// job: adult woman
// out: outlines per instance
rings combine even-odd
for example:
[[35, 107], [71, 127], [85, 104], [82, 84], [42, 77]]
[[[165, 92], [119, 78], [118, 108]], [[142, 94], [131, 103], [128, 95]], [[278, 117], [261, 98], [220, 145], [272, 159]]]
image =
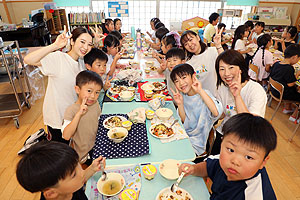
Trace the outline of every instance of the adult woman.
[[[44, 124], [48, 126], [48, 130], [51, 134], [53, 140], [67, 142], [62, 139], [61, 127], [63, 120], [63, 116], [66, 108], [77, 100], [77, 96], [74, 89], [75, 85], [75, 76], [81, 71], [85, 69], [83, 61], [81, 58], [87, 54], [92, 49], [92, 36], [85, 28], [77, 28], [72, 31], [72, 35], [68, 36], [67, 35], [66, 27], [64, 27], [64, 32], [58, 36], [55, 42], [49, 46], [43, 47], [27, 55], [24, 59], [26, 64], [38, 66], [43, 74], [48, 77], [48, 83], [43, 106], [43, 114]], [[69, 39], [70, 41], [71, 49], [66, 53], [57, 50], [61, 49], [67, 45]]]

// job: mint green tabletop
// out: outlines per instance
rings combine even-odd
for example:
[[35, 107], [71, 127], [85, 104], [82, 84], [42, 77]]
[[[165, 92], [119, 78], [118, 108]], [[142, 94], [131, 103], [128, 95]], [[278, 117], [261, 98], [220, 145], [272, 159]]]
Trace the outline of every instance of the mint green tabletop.
[[[130, 158], [107, 159], [107, 166], [125, 165], [147, 163], [158, 163], [164, 160], [169, 159], [175, 159], [181, 161], [191, 161], [195, 159], [195, 154], [192, 146], [189, 139], [185, 139], [174, 141], [167, 143], [163, 143], [158, 139], [150, 135], [150, 134], [147, 130], [148, 134], [148, 137], [150, 145], [150, 149], [151, 153], [140, 157]], [[134, 102], [105, 102], [103, 105], [102, 114], [125, 114], [136, 108], [143, 107], [150, 108], [147, 102], [138, 102], [132, 101]], [[173, 115], [175, 119], [179, 119], [173, 103], [167, 101], [165, 107], [169, 108], [173, 111]], [[150, 125], [150, 121], [146, 120], [146, 125], [148, 131], [149, 129]]]

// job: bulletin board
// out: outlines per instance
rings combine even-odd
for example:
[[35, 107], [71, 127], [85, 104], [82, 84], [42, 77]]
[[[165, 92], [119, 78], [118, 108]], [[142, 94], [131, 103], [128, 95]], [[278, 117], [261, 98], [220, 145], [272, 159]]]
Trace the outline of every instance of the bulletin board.
[[128, 1], [108, 1], [108, 11], [109, 17], [127, 17], [129, 16], [128, 7], [129, 7], [128, 5]]

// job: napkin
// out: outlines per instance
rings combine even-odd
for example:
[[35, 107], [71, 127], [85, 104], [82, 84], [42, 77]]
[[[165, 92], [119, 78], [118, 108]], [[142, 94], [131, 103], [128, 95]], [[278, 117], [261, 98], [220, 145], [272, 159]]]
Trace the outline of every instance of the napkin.
[[133, 110], [127, 114], [129, 116], [129, 120], [133, 122], [134, 123], [145, 123], [146, 117], [145, 113], [146, 109], [142, 107], [138, 108], [137, 108]]
[[164, 106], [165, 104], [165, 100], [162, 98], [155, 98], [153, 99], [148, 102], [148, 104], [153, 110], [157, 110], [159, 108]]
[[128, 80], [129, 82], [129, 83], [133, 84], [137, 82], [140, 82], [142, 79], [141, 72], [139, 70], [131, 69], [126, 69], [128, 70], [123, 70], [119, 72], [116, 76], [116, 79], [123, 80]]

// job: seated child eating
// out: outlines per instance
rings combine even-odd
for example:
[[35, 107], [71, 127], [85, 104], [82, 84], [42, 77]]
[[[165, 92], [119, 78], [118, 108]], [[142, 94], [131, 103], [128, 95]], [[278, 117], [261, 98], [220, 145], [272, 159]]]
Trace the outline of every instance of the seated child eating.
[[111, 86], [110, 79], [109, 81], [109, 76], [106, 75], [106, 66], [108, 59], [107, 55], [101, 50], [97, 48], [93, 48], [84, 58], [85, 65], [88, 70], [95, 72], [102, 78], [102, 81], [104, 81], [102, 90], [101, 91], [98, 98], [98, 101], [101, 107], [102, 107], [103, 101], [105, 95], [105, 91], [107, 91]]
[[105, 158], [100, 157], [94, 160], [91, 166], [90, 166], [84, 171], [79, 164], [79, 157], [75, 150], [63, 143], [43, 141], [36, 144], [29, 148], [19, 162], [16, 171], [17, 180], [24, 189], [33, 193], [36, 192], [41, 192], [41, 200], [57, 200], [61, 199], [68, 200], [88, 200], [83, 189], [84, 184], [95, 172], [100, 171], [102, 167], [105, 168]]
[[277, 140], [276, 133], [271, 124], [266, 120], [259, 116], [255, 116], [249, 113], [241, 113], [232, 117], [224, 124], [223, 129], [224, 136], [221, 147], [221, 152], [219, 156], [214, 156], [208, 157], [206, 161], [193, 165], [185, 163], [180, 166], [179, 173], [183, 171], [188, 175], [191, 175], [205, 177], [209, 177], [213, 183], [211, 187], [212, 193], [210, 199], [236, 200], [247, 199], [255, 199], [260, 200], [264, 199], [269, 200], [274, 200], [276, 197], [264, 166], [266, 165], [267, 161], [270, 157], [269, 153], [276, 148]]
[[221, 103], [207, 90], [203, 89], [201, 84], [196, 77], [195, 71], [191, 65], [187, 64], [181, 64], [174, 67], [172, 71], [170, 76], [176, 87], [176, 92], [171, 89], [174, 96], [173, 98], [178, 106], [178, 112], [181, 119], [184, 127], [189, 137], [196, 154], [199, 156], [204, 153], [208, 136], [210, 131], [213, 126], [214, 122], [219, 118], [223, 111]]
[[74, 148], [78, 154], [80, 163], [84, 163], [88, 157], [88, 152], [92, 149], [95, 142], [98, 126], [98, 120], [100, 116], [101, 112], [100, 106], [97, 101], [98, 97], [103, 85], [101, 78], [97, 73], [90, 71], [86, 70], [79, 73], [76, 78], [76, 83], [75, 90], [78, 95], [78, 100], [73, 104], [68, 107], [64, 115], [64, 122], [62, 128], [63, 134], [63, 138], [68, 140], [71, 139], [70, 146]]
[[185, 61], [185, 54], [183, 50], [178, 48], [171, 48], [166, 54], [166, 60], [161, 64], [159, 69], [157, 70], [159, 74], [164, 74], [167, 82], [167, 88], [172, 97], [174, 95], [172, 94], [170, 89], [173, 89], [174, 92], [176, 89], [174, 84], [170, 77], [171, 72], [176, 65], [183, 64]]

